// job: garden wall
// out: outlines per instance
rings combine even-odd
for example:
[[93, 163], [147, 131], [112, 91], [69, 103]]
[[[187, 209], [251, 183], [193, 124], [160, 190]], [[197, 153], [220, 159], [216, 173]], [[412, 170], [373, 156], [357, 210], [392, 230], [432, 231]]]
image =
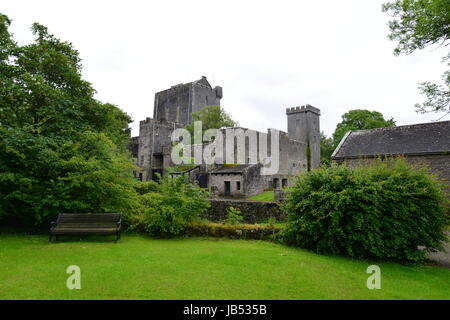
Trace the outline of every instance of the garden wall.
[[240, 209], [244, 217], [244, 223], [257, 223], [265, 221], [272, 217], [279, 221], [283, 221], [287, 219], [287, 217], [276, 202], [263, 202], [257, 201], [235, 200], [226, 200], [210, 200], [212, 206], [203, 214], [203, 218], [215, 222], [219, 222], [226, 219], [227, 211], [226, 211], [228, 207], [232, 207]]

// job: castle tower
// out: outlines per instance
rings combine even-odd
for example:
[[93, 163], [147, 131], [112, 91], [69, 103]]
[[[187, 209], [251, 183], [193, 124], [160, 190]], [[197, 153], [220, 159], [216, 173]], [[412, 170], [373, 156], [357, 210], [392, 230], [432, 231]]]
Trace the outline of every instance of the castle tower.
[[173, 122], [183, 125], [189, 124], [192, 120], [192, 113], [198, 111], [206, 106], [220, 106], [220, 101], [222, 97], [222, 88], [217, 86], [213, 89], [204, 75], [200, 80], [194, 81], [189, 83], [176, 85], [168, 89], [155, 94], [154, 113], [153, 118], [158, 121]]
[[288, 126], [288, 134], [290, 139], [296, 140], [305, 143], [309, 152], [305, 153], [309, 156], [309, 166], [311, 169], [318, 168], [320, 164], [320, 110], [310, 105], [300, 107], [290, 108], [286, 110]]

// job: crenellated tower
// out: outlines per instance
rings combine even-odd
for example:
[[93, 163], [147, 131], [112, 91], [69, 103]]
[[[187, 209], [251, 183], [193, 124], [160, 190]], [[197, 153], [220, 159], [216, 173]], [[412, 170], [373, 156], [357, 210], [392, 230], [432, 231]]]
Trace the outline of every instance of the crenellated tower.
[[309, 166], [310, 169], [318, 168], [320, 164], [320, 109], [319, 109], [307, 104], [307, 105], [300, 107], [287, 108], [286, 112], [287, 116], [288, 132], [289, 138], [295, 140], [305, 143], [307, 147], [307, 151]]

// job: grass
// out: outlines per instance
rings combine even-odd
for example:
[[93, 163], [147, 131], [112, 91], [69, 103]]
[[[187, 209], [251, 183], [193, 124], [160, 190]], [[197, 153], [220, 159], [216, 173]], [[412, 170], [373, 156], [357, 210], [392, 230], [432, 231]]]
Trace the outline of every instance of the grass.
[[274, 191], [266, 191], [251, 197], [246, 200], [263, 201], [274, 201]]
[[[283, 299], [450, 299], [450, 270], [431, 266], [407, 266], [391, 263], [377, 263], [381, 269], [381, 290], [370, 290], [366, 288], [367, 267], [374, 263], [354, 260], [341, 257], [322, 256], [303, 250], [287, 247], [269, 242], [197, 238], [169, 240], [156, 240], [138, 235], [125, 234], [117, 245], [108, 237], [80, 239], [62, 238], [59, 242], [49, 244], [46, 236], [34, 235], [2, 234], [0, 238], [0, 299]], [[66, 268], [70, 265], [78, 265], [81, 269], [81, 290], [70, 290], [66, 288]]]

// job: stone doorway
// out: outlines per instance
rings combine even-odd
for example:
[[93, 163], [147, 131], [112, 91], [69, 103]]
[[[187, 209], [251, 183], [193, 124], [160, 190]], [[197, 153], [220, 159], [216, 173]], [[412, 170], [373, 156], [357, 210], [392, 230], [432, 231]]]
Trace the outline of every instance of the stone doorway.
[[225, 189], [224, 187], [224, 192], [225, 196], [230, 196], [231, 194], [231, 182], [229, 181], [225, 181], [224, 183]]

